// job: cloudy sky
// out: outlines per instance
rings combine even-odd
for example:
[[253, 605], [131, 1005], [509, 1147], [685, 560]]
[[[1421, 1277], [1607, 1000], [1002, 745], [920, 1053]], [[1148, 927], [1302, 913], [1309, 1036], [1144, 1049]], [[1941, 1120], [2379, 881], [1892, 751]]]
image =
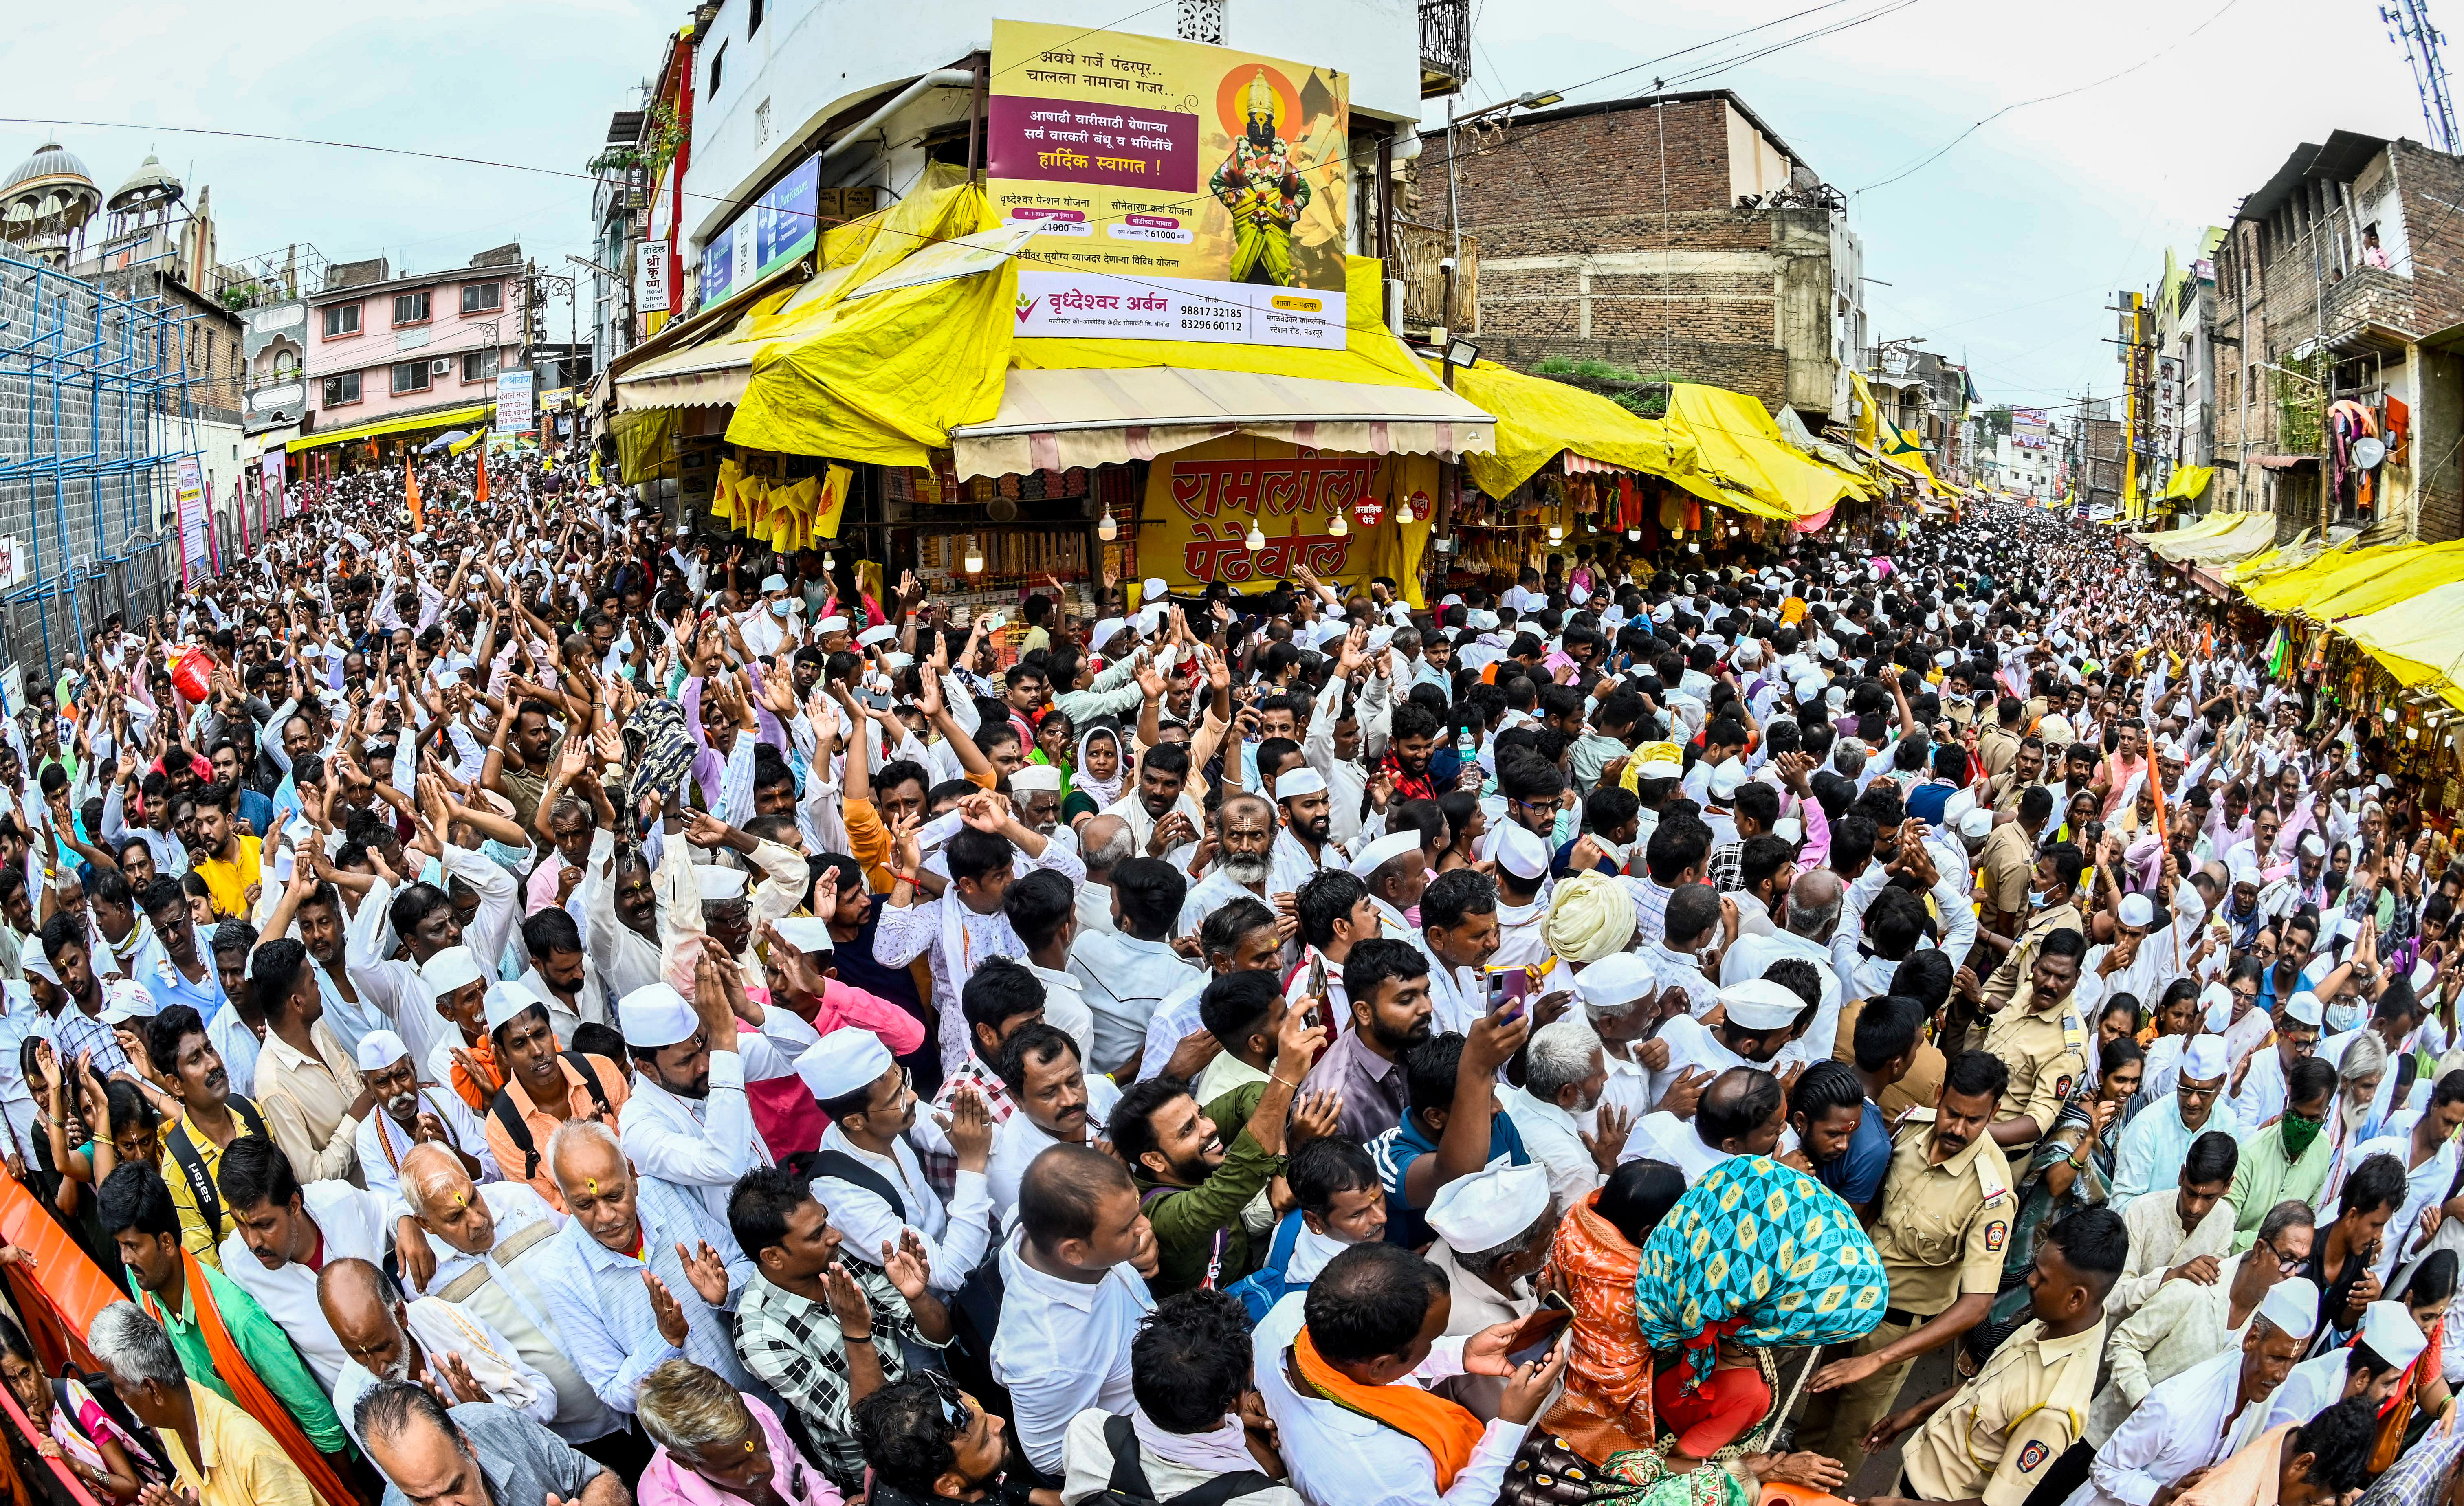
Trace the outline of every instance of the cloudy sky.
[[[1876, 333], [1918, 337], [1970, 364], [1988, 400], [2041, 404], [2117, 387], [2102, 308], [2115, 289], [2154, 283], [2167, 244], [2187, 250], [2302, 142], [2335, 129], [2422, 134], [2409, 77], [2370, 0], [2075, 0], [2041, 8], [1961, 0], [1476, 0], [1476, 76], [1465, 107], [1648, 65], [1568, 94], [1575, 101], [1647, 92], [1656, 74], [1677, 88], [1732, 87], [1828, 182], [1851, 193], [1894, 176], [2000, 108], [2136, 70], [2109, 83], [2004, 115], [1911, 177], [1855, 196], [1851, 219], [1865, 239]], [[226, 260], [308, 241], [336, 261], [385, 254], [399, 271], [459, 265], [476, 251], [517, 239], [546, 267], [586, 249], [588, 188], [577, 169], [598, 148], [610, 111], [629, 105], [685, 7], [626, 0], [426, 0], [415, 22], [325, 0], [262, 0], [238, 26], [228, 9], [98, 2], [35, 9], [16, 22], [10, 52], [17, 66], [1, 115], [102, 122], [55, 128], [109, 191], [152, 147], [191, 187], [210, 184]], [[171, 125], [410, 147], [576, 176], [186, 134]], [[42, 124], [3, 124], [0, 158], [12, 164], [47, 134]], [[1737, 55], [1893, 7], [1892, 12], [1749, 61]], [[1752, 26], [1754, 35], [1650, 62]]]
[[[2104, 309], [2118, 289], [2154, 287], [2167, 244], [2189, 256], [2203, 227], [2219, 224], [2301, 143], [2336, 129], [2420, 138], [2423, 122], [2403, 56], [2369, 0], [2079, 0], [2038, 8], [1984, 0], [1846, 0], [1796, 20], [1568, 93], [1573, 102], [1649, 93], [1656, 75], [1675, 88], [1731, 88], [1827, 182], [1853, 195], [1851, 218], [1866, 248], [1869, 309], [1879, 338], [1925, 337], [1930, 348], [1969, 362], [1987, 400], [2035, 405], [2120, 390]], [[1475, 0], [1475, 82], [1466, 107], [1574, 83], [1806, 11], [1820, 0]], [[2112, 82], [2005, 114], [1912, 176], [1871, 191], [2003, 107], [2092, 84], [2136, 67]], [[1904, 7], [1833, 34], [1679, 83], [1742, 54], [1894, 6]], [[2464, 26], [2464, 4], [2442, 2]]]

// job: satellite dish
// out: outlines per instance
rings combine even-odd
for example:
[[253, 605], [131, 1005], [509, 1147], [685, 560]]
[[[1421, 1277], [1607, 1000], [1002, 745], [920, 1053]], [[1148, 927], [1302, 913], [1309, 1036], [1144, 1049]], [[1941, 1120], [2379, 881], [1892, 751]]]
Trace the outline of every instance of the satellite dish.
[[2377, 469], [2386, 459], [2386, 447], [2383, 441], [2373, 436], [2365, 436], [2353, 442], [2352, 458], [2356, 466], [2364, 469]]

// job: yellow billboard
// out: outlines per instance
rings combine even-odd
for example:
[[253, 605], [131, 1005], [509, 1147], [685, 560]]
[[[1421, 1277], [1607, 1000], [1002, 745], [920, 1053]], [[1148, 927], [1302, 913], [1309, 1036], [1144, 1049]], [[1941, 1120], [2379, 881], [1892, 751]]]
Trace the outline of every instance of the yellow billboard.
[[1191, 41], [997, 19], [987, 110], [989, 191], [1005, 222], [1039, 227], [1020, 260], [1016, 334], [1021, 338], [1086, 337], [1193, 340], [1339, 349], [1344, 344], [1346, 217], [1348, 210], [1348, 77], [1341, 73]]

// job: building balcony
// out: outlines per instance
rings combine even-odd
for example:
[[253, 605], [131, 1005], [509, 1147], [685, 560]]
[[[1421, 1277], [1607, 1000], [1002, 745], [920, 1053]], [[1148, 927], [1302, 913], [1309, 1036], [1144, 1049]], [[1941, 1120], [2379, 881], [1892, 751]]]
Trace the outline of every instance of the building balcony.
[[1470, 73], [1470, 0], [1419, 0], [1421, 63], [1421, 98], [1437, 98], [1460, 92]]
[[2356, 268], [2324, 288], [2321, 315], [2324, 345], [2341, 356], [2349, 357], [2374, 352], [2399, 354], [2416, 341], [2413, 287], [2411, 278], [2376, 268]]

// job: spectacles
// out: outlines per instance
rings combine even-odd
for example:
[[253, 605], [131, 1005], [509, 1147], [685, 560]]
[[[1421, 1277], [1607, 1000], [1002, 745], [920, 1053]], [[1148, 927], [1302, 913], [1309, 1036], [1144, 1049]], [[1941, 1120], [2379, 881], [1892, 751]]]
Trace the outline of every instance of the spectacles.
[[2298, 1273], [2306, 1263], [2306, 1259], [2287, 1255], [2263, 1239], [2255, 1242], [2276, 1257], [2281, 1275], [2290, 1277]]

